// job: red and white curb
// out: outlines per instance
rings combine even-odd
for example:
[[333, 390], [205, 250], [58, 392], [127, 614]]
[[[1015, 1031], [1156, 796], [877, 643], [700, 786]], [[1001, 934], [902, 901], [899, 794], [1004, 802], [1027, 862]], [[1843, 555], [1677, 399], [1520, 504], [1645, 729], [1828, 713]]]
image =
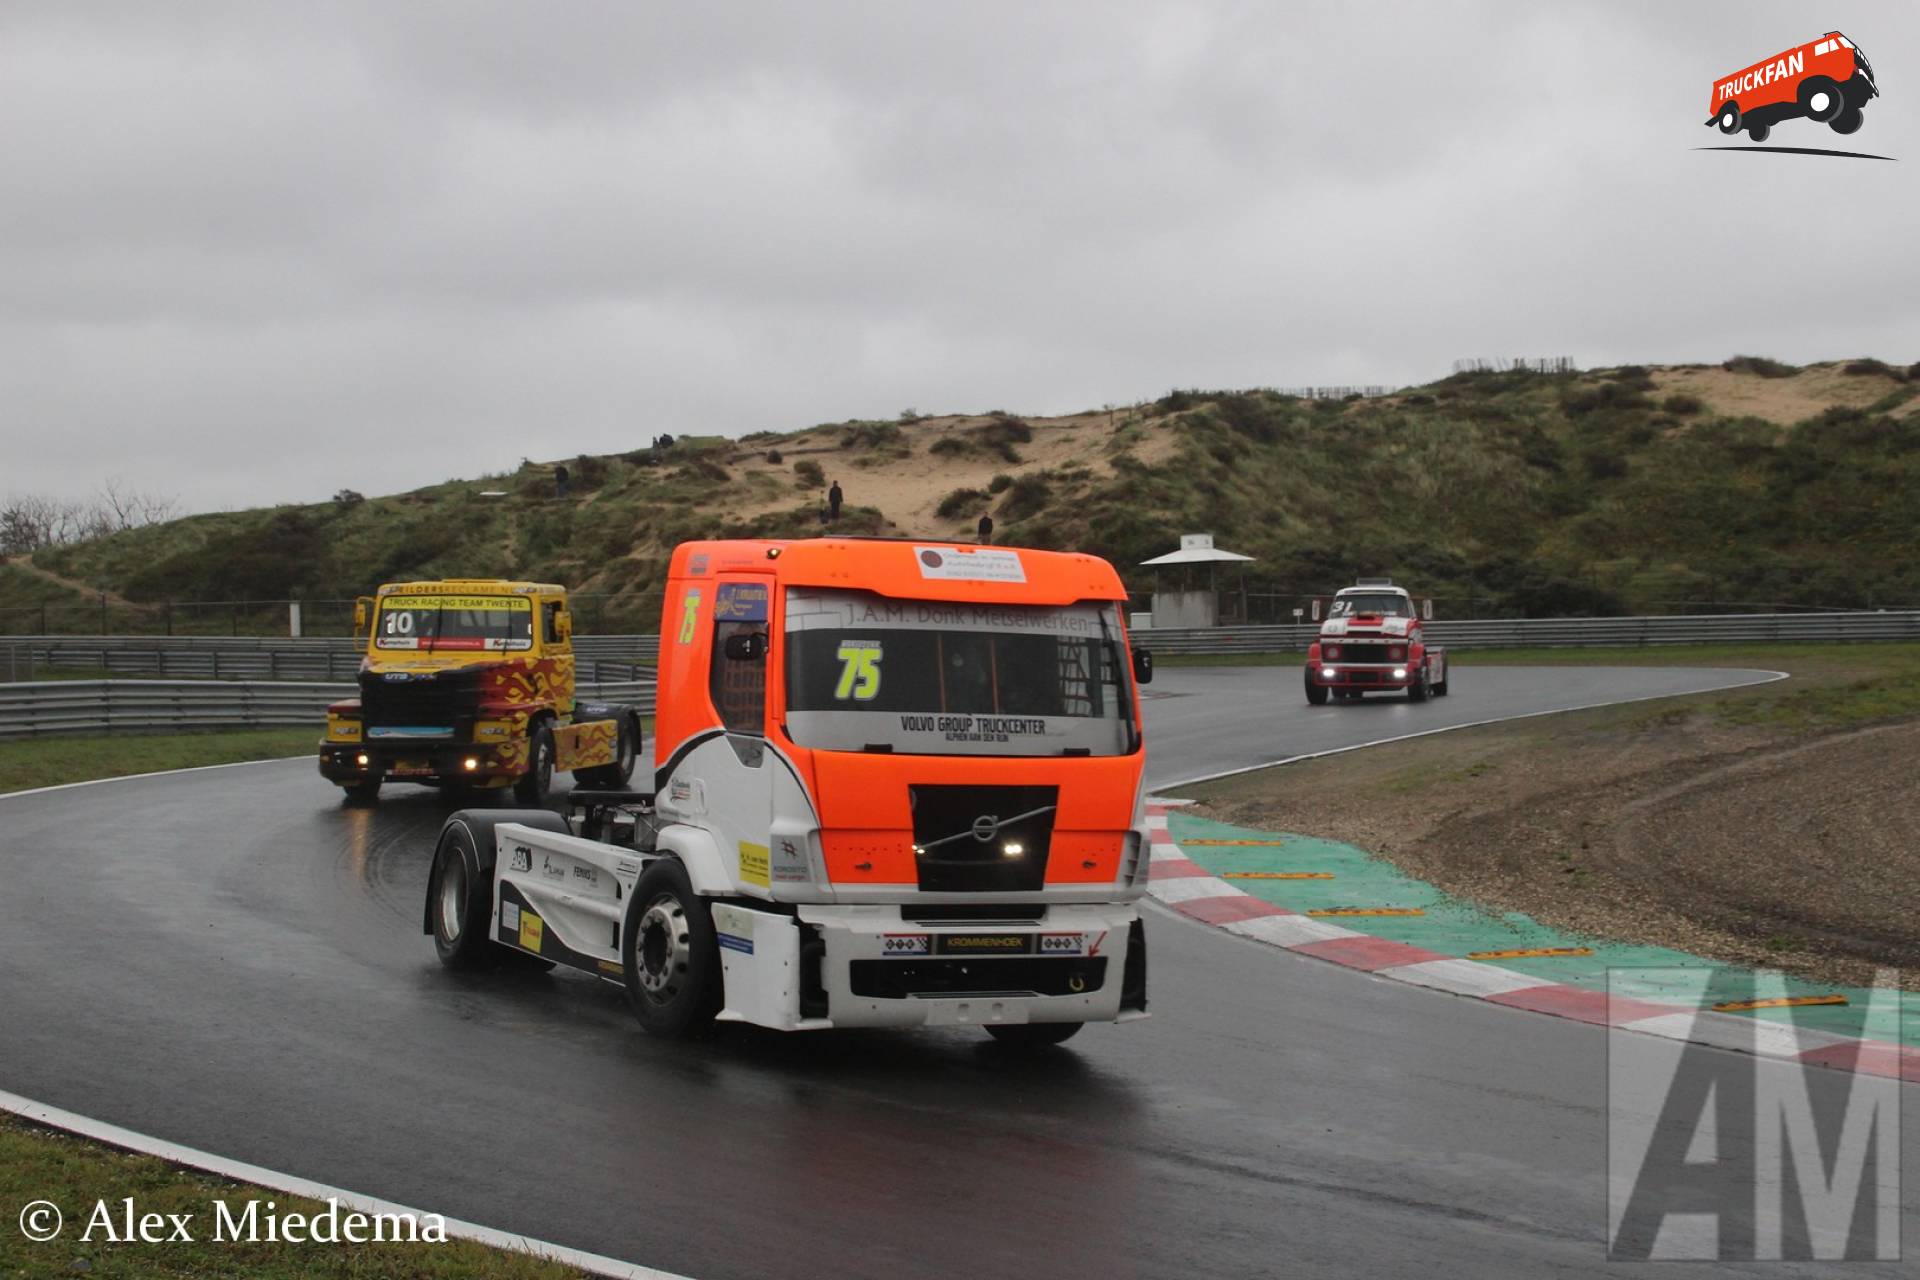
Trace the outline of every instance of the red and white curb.
[[1489, 963], [1458, 958], [1402, 942], [1375, 937], [1281, 907], [1243, 891], [1189, 859], [1171, 835], [1167, 819], [1168, 808], [1184, 802], [1153, 799], [1145, 805], [1151, 861], [1148, 895], [1172, 910], [1200, 922], [1286, 950], [1392, 980], [1504, 1006], [1599, 1025], [1760, 1055], [1920, 1082], [1920, 1051], [1892, 1042], [1851, 1037], [1575, 987]]

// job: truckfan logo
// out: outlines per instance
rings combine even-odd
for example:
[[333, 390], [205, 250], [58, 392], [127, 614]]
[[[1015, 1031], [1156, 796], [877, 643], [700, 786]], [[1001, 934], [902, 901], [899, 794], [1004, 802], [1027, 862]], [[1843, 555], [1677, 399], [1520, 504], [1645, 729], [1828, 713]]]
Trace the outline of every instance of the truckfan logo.
[[[1776, 124], [1800, 118], [1824, 125], [1839, 135], [1851, 135], [1863, 127], [1865, 106], [1880, 93], [1873, 69], [1864, 52], [1844, 34], [1832, 30], [1816, 40], [1786, 50], [1715, 80], [1710, 91], [1709, 115], [1705, 122], [1729, 137], [1744, 132], [1753, 144], [1765, 143]], [[1827, 151], [1817, 148], [1769, 147], [1769, 151], [1856, 156], [1860, 153]]]

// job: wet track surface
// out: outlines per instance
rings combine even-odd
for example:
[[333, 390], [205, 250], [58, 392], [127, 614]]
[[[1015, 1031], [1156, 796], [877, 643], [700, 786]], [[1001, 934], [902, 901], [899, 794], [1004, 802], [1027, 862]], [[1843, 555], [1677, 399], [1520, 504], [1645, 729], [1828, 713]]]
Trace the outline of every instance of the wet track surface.
[[[1451, 998], [1263, 948], [1149, 908], [1153, 1019], [1088, 1029], [1063, 1050], [1022, 1061], [974, 1032], [838, 1033], [799, 1037], [730, 1026], [694, 1045], [651, 1041], [636, 1028], [616, 987], [573, 974], [472, 979], [443, 972], [419, 926], [427, 862], [444, 809], [433, 792], [394, 786], [375, 809], [345, 808], [307, 760], [230, 768], [0, 800], [0, 1088], [169, 1140], [383, 1198], [696, 1277], [1466, 1275], [1618, 1274], [1604, 1259], [1605, 1043], [1595, 1028]], [[1165, 669], [1149, 703], [1150, 776], [1157, 783], [1469, 720], [1741, 683], [1741, 672], [1463, 668], [1450, 699], [1307, 708], [1294, 671]]]

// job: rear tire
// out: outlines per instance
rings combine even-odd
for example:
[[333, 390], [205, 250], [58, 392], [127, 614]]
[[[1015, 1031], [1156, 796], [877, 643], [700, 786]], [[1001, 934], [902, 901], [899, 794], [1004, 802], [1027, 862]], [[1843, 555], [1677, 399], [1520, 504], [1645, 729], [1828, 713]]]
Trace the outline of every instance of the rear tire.
[[544, 720], [533, 729], [529, 739], [527, 772], [513, 784], [515, 799], [527, 806], [539, 806], [544, 804], [551, 786], [555, 753], [551, 727]]
[[638, 751], [638, 731], [629, 716], [617, 716], [618, 732], [615, 761], [610, 764], [577, 771], [574, 775], [577, 782], [593, 789], [616, 790], [625, 789], [631, 780]]
[[1771, 133], [1771, 126], [1765, 123], [1756, 122], [1747, 125], [1746, 128], [1752, 143], [1763, 143]]
[[1850, 106], [1843, 109], [1828, 122], [1832, 130], [1843, 135], [1851, 134], [1859, 130], [1863, 123], [1863, 113], [1860, 108]]
[[1310, 671], [1304, 674], [1305, 695], [1308, 703], [1315, 706], [1324, 705], [1328, 700], [1329, 691], [1327, 687], [1316, 683]]
[[622, 977], [636, 1018], [648, 1033], [673, 1039], [694, 1034], [710, 1023], [721, 1007], [722, 979], [715, 932], [707, 902], [694, 893], [686, 870], [676, 858], [664, 857], [655, 860], [642, 874], [631, 896], [621, 936]]
[[1448, 696], [1450, 689], [1450, 662], [1444, 662], [1443, 667], [1443, 675], [1442, 679], [1433, 684], [1431, 691], [1435, 696]]
[[985, 1030], [996, 1042], [1020, 1049], [1033, 1049], [1061, 1044], [1080, 1031], [1084, 1024], [1075, 1022], [1049, 1022], [1039, 1023], [986, 1025]]

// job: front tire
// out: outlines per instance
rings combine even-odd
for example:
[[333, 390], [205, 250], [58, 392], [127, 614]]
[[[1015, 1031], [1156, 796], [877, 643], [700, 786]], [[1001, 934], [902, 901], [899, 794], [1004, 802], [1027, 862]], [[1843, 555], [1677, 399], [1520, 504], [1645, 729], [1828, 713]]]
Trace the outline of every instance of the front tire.
[[1809, 118], [1817, 122], [1826, 123], [1845, 110], [1846, 103], [1840, 86], [1828, 77], [1816, 75], [1801, 84], [1798, 94], [1799, 105]]
[[622, 977], [636, 1018], [648, 1033], [669, 1038], [686, 1037], [704, 1028], [721, 1008], [722, 984], [715, 932], [707, 902], [694, 893], [686, 870], [676, 858], [662, 856], [643, 872], [631, 897], [621, 936]]
[[428, 911], [436, 952], [442, 964], [451, 969], [473, 971], [496, 968], [501, 954], [488, 935], [491, 918], [491, 885], [469, 826], [450, 823], [442, 831], [429, 877]]
[[1327, 687], [1319, 684], [1313, 679], [1312, 672], [1304, 672], [1305, 695], [1308, 703], [1315, 706], [1324, 705], [1328, 700], [1329, 691]]
[[1408, 686], [1407, 695], [1410, 702], [1423, 702], [1427, 700], [1429, 691], [1424, 661], [1416, 672], [1413, 682]]
[[1075, 1022], [1049, 1022], [1039, 1023], [987, 1025], [984, 1030], [997, 1042], [1019, 1049], [1033, 1049], [1061, 1044], [1080, 1031], [1083, 1024]]
[[1717, 119], [1717, 124], [1721, 132], [1725, 135], [1733, 135], [1741, 129], [1741, 112], [1736, 102], [1730, 102], [1721, 109]]
[[527, 771], [514, 784], [515, 799], [524, 805], [539, 806], [544, 804], [551, 786], [555, 753], [551, 728], [544, 720], [534, 728], [529, 738]]
[[346, 799], [350, 804], [361, 805], [370, 804], [377, 800], [382, 784], [381, 777], [374, 777], [365, 781], [341, 785]]

